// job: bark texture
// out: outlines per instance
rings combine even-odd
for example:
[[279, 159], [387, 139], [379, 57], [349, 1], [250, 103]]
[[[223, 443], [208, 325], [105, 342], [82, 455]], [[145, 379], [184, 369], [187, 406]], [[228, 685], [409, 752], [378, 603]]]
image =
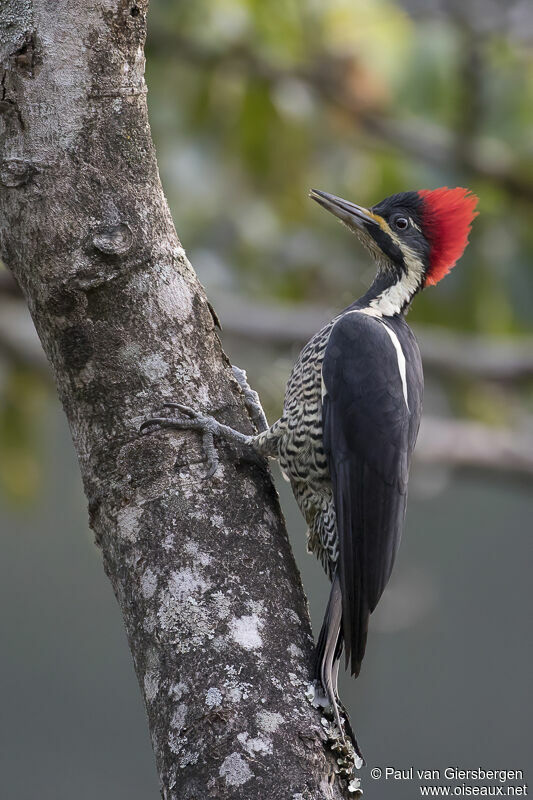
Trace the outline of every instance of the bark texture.
[[121, 607], [138, 678], [144, 695], [163, 798], [198, 799], [207, 797], [309, 800], [354, 796], [334, 778], [335, 760], [320, 713], [304, 695], [310, 676], [312, 641], [306, 604], [267, 466], [249, 464], [224, 449], [219, 471], [213, 480], [204, 482], [205, 464], [197, 434], [168, 432], [140, 437], [137, 426], [161, 399], [179, 399], [211, 413], [226, 423], [251, 433], [240, 392], [219, 343], [209, 305], [180, 244], [161, 189], [147, 118], [143, 55], [147, 0], [68, 0], [4, 0], [0, 8], [0, 254], [21, 285], [46, 354], [50, 360], [78, 454], [96, 540]]

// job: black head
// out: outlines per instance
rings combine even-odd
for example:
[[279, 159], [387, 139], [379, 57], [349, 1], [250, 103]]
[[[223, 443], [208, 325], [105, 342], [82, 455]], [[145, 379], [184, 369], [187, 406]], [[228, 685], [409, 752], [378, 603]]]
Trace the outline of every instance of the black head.
[[371, 208], [367, 209], [322, 191], [312, 190], [309, 196], [336, 216], [353, 231], [375, 257], [381, 269], [396, 276], [394, 280], [403, 281], [410, 287], [420, 287], [438, 282], [454, 265], [466, 247], [477, 200], [466, 188], [442, 189], [404, 192], [390, 196]]
[[422, 214], [423, 210], [423, 201], [418, 192], [411, 191], [392, 195], [369, 209], [374, 216], [374, 224], [367, 224], [367, 233], [384, 253], [399, 270], [405, 272], [410, 261], [416, 260], [422, 268], [425, 274], [428, 270], [431, 246], [429, 241], [424, 234]]
[[398, 274], [398, 279], [410, 269], [415, 268], [421, 278], [429, 266], [430, 244], [423, 232], [422, 221], [422, 211], [423, 201], [417, 192], [408, 192], [392, 195], [369, 209], [361, 207], [337, 197], [320, 191], [312, 190], [311, 197], [336, 216], [354, 232], [365, 246], [369, 249], [380, 265]]

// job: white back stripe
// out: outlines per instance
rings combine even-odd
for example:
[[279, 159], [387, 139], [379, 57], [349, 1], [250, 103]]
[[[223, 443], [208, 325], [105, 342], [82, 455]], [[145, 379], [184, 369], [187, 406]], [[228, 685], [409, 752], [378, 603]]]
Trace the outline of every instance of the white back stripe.
[[[407, 382], [406, 369], [406, 361], [404, 353], [399, 340], [396, 334], [386, 323], [376, 310], [375, 308], [365, 307], [367, 308], [357, 309], [345, 313], [350, 314], [363, 314], [375, 318], [385, 329], [394, 347], [397, 356], [398, 368], [401, 381], [404, 399], [406, 405], [407, 411], [409, 411]], [[321, 371], [321, 389], [322, 401], [326, 395], [327, 391], [323, 377], [323, 365]], [[341, 320], [344, 315], [340, 314], [338, 318], [337, 322]], [[330, 336], [336, 323], [335, 323], [330, 332]]]
[[393, 330], [389, 328], [386, 323], [382, 323], [394, 346], [397, 356], [399, 373], [401, 378], [404, 398], [407, 409], [409, 411], [407, 386], [406, 371], [406, 360], [399, 339]]

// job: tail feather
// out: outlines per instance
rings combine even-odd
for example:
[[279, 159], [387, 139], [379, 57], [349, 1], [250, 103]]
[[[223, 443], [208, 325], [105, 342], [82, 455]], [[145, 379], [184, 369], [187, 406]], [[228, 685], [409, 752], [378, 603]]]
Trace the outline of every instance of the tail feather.
[[[340, 662], [343, 646], [342, 619], [342, 595], [340, 581], [337, 572], [334, 577], [326, 610], [316, 649], [315, 678], [320, 682], [332, 708], [337, 726], [344, 741], [344, 729], [346, 728], [357, 755], [364, 762], [361, 752], [347, 714], [344, 708], [338, 699], [337, 682]], [[346, 724], [344, 728], [341, 722], [341, 710]]]
[[341, 636], [342, 608], [342, 598], [339, 578], [335, 574], [317, 646], [316, 661], [316, 677], [320, 681], [333, 709], [339, 731], [343, 733], [337, 701], [337, 695], [338, 657], [336, 657], [339, 647], [339, 640]]

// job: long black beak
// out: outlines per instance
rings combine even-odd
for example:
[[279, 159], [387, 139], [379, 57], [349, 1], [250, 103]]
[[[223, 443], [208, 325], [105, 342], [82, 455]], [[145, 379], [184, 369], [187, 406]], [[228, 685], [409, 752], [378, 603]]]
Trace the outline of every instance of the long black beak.
[[365, 230], [365, 225], [380, 225], [377, 216], [367, 209], [336, 196], [313, 188], [308, 195], [311, 198], [328, 211], [350, 226]]

